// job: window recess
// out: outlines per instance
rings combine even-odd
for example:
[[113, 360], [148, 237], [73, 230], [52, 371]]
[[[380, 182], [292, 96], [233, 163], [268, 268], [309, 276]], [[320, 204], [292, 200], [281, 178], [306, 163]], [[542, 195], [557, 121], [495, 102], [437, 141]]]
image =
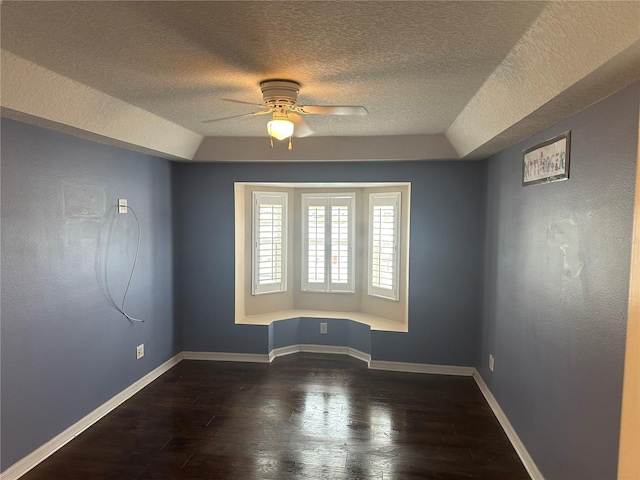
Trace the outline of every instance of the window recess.
[[286, 276], [287, 268], [286, 262], [287, 258], [287, 206], [288, 196], [286, 192], [253, 192], [252, 265], [252, 296], [267, 293], [284, 292], [287, 288]]
[[390, 193], [378, 193], [370, 194], [369, 199], [368, 285], [368, 294], [396, 301], [399, 301], [399, 290], [398, 286], [399, 272], [399, 261], [400, 257], [399, 244], [401, 196], [400, 191]]
[[355, 193], [342, 193], [340, 194], [302, 194], [303, 255], [302, 262], [302, 290], [308, 292], [354, 293], [354, 267]]

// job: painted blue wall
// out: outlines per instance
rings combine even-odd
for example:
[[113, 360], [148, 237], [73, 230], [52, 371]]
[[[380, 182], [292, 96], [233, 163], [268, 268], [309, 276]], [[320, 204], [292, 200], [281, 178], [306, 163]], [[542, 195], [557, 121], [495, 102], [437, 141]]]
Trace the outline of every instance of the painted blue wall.
[[[614, 479], [616, 474], [627, 306], [640, 94], [637, 84], [552, 127], [539, 133], [489, 159], [487, 174], [487, 219], [481, 348], [477, 367], [546, 479]], [[571, 129], [570, 180], [551, 184], [522, 187], [522, 150]], [[495, 371], [491, 373], [487, 367], [489, 353], [495, 355]]]
[[270, 351], [276, 348], [287, 347], [285, 346], [300, 344], [300, 319], [298, 318], [276, 321], [269, 325], [269, 349]]
[[[409, 333], [371, 332], [371, 354], [374, 359], [455, 365], [473, 365], [477, 356], [481, 294], [481, 278], [484, 205], [485, 165], [481, 162], [462, 162], [267, 163], [176, 165], [174, 179], [175, 208], [176, 268], [177, 317], [185, 350], [260, 353], [268, 352], [268, 328], [259, 326], [238, 326], [234, 322], [234, 182], [402, 182], [411, 181], [411, 229], [409, 319]], [[369, 335], [362, 338], [364, 349]]]
[[[350, 320], [311, 318], [295, 318], [272, 323], [269, 327], [269, 340], [270, 350], [287, 346], [301, 344], [336, 346], [350, 347], [364, 353], [371, 354], [371, 331], [369, 326]], [[320, 323], [327, 323], [327, 334], [320, 334]]]
[[[483, 162], [451, 162], [251, 164], [178, 164], [2, 119], [2, 464], [2, 471], [181, 350], [260, 353], [292, 343], [332, 343], [371, 352], [373, 359], [456, 365], [476, 365], [547, 479], [615, 478], [624, 347], [640, 86], [635, 85]], [[409, 333], [372, 332], [358, 323], [328, 320], [330, 336], [319, 335], [319, 319], [296, 319], [269, 327], [234, 325], [234, 235], [233, 182], [411, 181], [412, 185]], [[572, 133], [571, 180], [548, 185], [521, 188], [521, 150], [570, 129]], [[127, 306], [131, 313], [148, 321], [132, 325], [111, 306], [105, 292], [105, 264], [114, 297], [121, 298], [134, 252], [136, 231], [132, 216], [116, 216], [110, 209], [119, 197], [126, 197], [139, 215], [143, 228], [141, 255]], [[133, 353], [138, 343], [145, 343], [146, 356], [137, 362]], [[486, 368], [489, 352], [496, 356], [495, 373]], [[99, 209], [103, 197], [106, 213], [92, 216]]]
[[[173, 266], [171, 164], [167, 161], [8, 120], [2, 119], [2, 158], [1, 201], [2, 237], [1, 361], [2, 471], [31, 452], [180, 351], [176, 328], [173, 322]], [[142, 324], [132, 324], [116, 311], [107, 298], [105, 287], [105, 268], [114, 297], [121, 300], [134, 256], [137, 231], [132, 214], [116, 216], [112, 207], [120, 196], [126, 198], [139, 217], [143, 228], [140, 255], [126, 305], [131, 315], [147, 320]], [[145, 343], [145, 355], [140, 361], [135, 359], [135, 345]]]

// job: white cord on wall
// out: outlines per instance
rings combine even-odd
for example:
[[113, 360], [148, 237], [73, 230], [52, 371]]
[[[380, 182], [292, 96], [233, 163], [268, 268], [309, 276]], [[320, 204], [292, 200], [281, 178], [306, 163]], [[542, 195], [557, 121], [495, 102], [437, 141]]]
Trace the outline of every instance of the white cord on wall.
[[[136, 245], [136, 250], [133, 263], [124, 294], [122, 300], [120, 308], [112, 297], [107, 285], [107, 291], [110, 299], [117, 310], [131, 322], [139, 322], [143, 323], [146, 321], [130, 316], [125, 310], [125, 302], [132, 279], [138, 259], [141, 240], [141, 226], [138, 218], [133, 208], [127, 205], [126, 208], [132, 212], [136, 221], [138, 229], [138, 233]], [[107, 277], [104, 282], [108, 282]]]

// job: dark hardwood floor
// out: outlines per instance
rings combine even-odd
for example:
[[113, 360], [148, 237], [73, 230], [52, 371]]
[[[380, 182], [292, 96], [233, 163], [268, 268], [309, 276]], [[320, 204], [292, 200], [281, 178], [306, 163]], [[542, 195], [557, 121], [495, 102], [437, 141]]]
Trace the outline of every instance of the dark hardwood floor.
[[346, 356], [305, 354], [277, 358], [272, 364], [183, 361], [68, 444], [24, 476], [22, 480], [83, 479], [388, 479], [529, 479], [528, 475], [499, 424], [472, 378], [376, 371], [368, 370], [364, 363]]

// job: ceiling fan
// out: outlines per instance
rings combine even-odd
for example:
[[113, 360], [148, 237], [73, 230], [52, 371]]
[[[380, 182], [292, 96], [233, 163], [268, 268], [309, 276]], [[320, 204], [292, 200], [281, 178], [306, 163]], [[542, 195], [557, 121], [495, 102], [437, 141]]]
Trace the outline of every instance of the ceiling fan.
[[295, 130], [295, 136], [302, 137], [310, 135], [314, 133], [301, 115], [368, 115], [367, 109], [362, 106], [343, 106], [311, 105], [305, 106], [297, 104], [298, 95], [300, 88], [300, 84], [290, 80], [268, 80], [260, 83], [261, 90], [263, 95], [263, 104], [258, 104], [230, 99], [222, 99], [226, 101], [256, 106], [262, 109], [245, 114], [203, 121], [209, 123], [236, 118], [268, 114], [272, 114], [272, 119], [267, 124], [267, 130], [271, 140], [271, 147], [273, 147], [273, 138], [280, 140], [289, 138], [289, 149], [292, 150], [291, 138]]

